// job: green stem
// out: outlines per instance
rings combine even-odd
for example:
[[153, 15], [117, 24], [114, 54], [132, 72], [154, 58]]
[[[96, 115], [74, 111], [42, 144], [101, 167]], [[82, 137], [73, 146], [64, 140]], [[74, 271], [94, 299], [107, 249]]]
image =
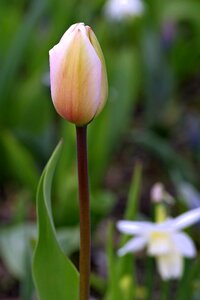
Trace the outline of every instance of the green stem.
[[89, 300], [90, 264], [91, 243], [90, 232], [90, 212], [89, 189], [88, 171], [87, 154], [87, 126], [82, 127], [76, 127], [77, 147], [78, 172], [79, 194], [80, 216], [80, 256], [79, 263], [80, 279], [79, 300]]
[[146, 294], [145, 300], [151, 300], [153, 296], [154, 277], [153, 274], [154, 270], [153, 265], [153, 258], [151, 257], [147, 257], [146, 259], [146, 263], [145, 278]]
[[161, 291], [161, 296], [160, 300], [167, 300], [169, 299], [170, 285], [170, 281], [163, 281]]

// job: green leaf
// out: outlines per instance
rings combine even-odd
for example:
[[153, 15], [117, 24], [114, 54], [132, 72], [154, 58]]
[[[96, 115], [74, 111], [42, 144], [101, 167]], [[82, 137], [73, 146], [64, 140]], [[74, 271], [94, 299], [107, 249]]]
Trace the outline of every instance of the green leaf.
[[[136, 299], [136, 284], [135, 263], [133, 254], [128, 254], [120, 258], [115, 255], [113, 244], [113, 240], [114, 226], [112, 222], [108, 228], [107, 252], [108, 262], [108, 290], [105, 299], [108, 300], [131, 300]], [[124, 217], [125, 220], [135, 220], [138, 210], [138, 203], [140, 192], [141, 187], [142, 167], [140, 163], [137, 163], [135, 167], [128, 196], [128, 201]], [[122, 235], [120, 242], [120, 246], [121, 245], [125, 244], [129, 238], [127, 235]]]
[[[127, 295], [125, 299], [130, 300], [136, 299], [136, 279], [135, 262], [135, 258], [132, 253], [128, 253], [128, 254], [118, 259], [118, 277], [122, 287], [122, 292]], [[140, 193], [141, 186], [142, 168], [141, 164], [137, 163], [134, 170], [133, 174], [130, 188], [128, 196], [128, 200], [124, 216], [124, 220], [135, 220], [137, 215], [138, 209], [138, 205]], [[120, 245], [124, 245], [130, 238], [130, 236], [123, 234], [121, 237]]]
[[37, 197], [38, 234], [38, 239], [33, 260], [33, 274], [36, 287], [40, 300], [63, 300], [70, 299], [77, 300], [78, 298], [79, 275], [76, 269], [68, 258], [64, 254], [60, 247], [56, 236], [56, 232], [53, 220], [51, 204], [51, 188], [53, 176], [58, 159], [60, 155], [61, 147], [61, 142], [57, 147], [47, 165], [41, 177], [38, 188]]
[[[31, 242], [35, 240], [37, 235], [35, 223], [25, 222], [26, 223], [18, 224], [13, 226], [5, 227], [0, 230], [0, 254], [7, 268], [12, 275], [19, 280], [27, 279], [26, 267], [27, 252], [32, 244]], [[73, 251], [78, 251], [79, 247], [79, 227], [71, 227], [69, 228], [59, 228], [57, 231], [57, 237], [61, 248], [65, 254], [70, 255]], [[25, 205], [24, 201], [22, 205]]]
[[2, 65], [2, 70], [0, 78], [0, 91], [1, 99], [0, 103], [1, 109], [1, 117], [5, 118], [2, 108], [7, 110], [7, 95], [10, 91], [10, 86], [12, 86], [13, 80], [16, 80], [16, 73], [19, 66], [24, 57], [24, 52], [29, 44], [29, 41], [32, 35], [32, 33], [35, 29], [35, 26], [43, 13], [46, 6], [46, 1], [38, 1], [34, 0], [36, 1], [32, 1], [32, 4], [28, 13], [27, 13], [25, 18], [17, 32], [12, 44], [8, 51], [7, 56], [6, 56]]
[[25, 267], [25, 258], [27, 250], [31, 240], [35, 237], [36, 232], [36, 228], [35, 224], [29, 223], [24, 223], [26, 224], [21, 224], [6, 228], [2, 228], [0, 231], [0, 253], [6, 266], [11, 274], [17, 279], [22, 280], [26, 276]]
[[36, 225], [33, 223], [22, 223], [24, 224], [19, 224], [9, 227], [2, 228], [0, 231], [0, 255], [4, 262], [4, 263], [11, 274], [20, 281], [20, 300], [31, 300], [33, 296], [34, 290], [34, 286], [33, 282], [31, 269], [32, 255], [32, 245], [31, 241], [35, 239], [36, 233]]
[[1, 149], [3, 152], [2, 158], [3, 156], [2, 167], [3, 167], [5, 162], [6, 169], [5, 172], [7, 171], [9, 176], [12, 176], [35, 192], [37, 184], [39, 177], [35, 162], [33, 157], [31, 153], [28, 149], [24, 147], [24, 145], [18, 141], [12, 133], [8, 131], [2, 132], [0, 137], [1, 143]]
[[187, 181], [191, 182], [195, 182], [195, 175], [190, 161], [187, 160], [174, 149], [171, 146], [166, 139], [162, 138], [150, 130], [143, 130], [145, 131], [138, 130], [134, 130], [132, 136], [134, 143], [142, 147], [146, 150], [153, 154], [156, 158], [161, 160], [166, 168], [166, 171], [171, 173], [169, 174], [173, 179], [172, 175], [177, 174], [177, 176]]
[[114, 226], [113, 222], [110, 222], [108, 226], [107, 235], [107, 241], [106, 246], [107, 258], [108, 278], [108, 289], [105, 298], [105, 300], [118, 300], [122, 299], [120, 290], [117, 279], [116, 266], [116, 256], [114, 252], [113, 245], [113, 240]]

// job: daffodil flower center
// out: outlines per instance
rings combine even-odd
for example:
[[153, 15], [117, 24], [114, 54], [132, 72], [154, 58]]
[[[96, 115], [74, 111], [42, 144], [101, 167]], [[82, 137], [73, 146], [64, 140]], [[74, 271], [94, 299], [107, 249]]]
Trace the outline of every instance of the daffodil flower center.
[[154, 231], [150, 233], [149, 238], [148, 249], [148, 253], [153, 256], [155, 256], [159, 254], [166, 254], [170, 252], [173, 246], [170, 233], [169, 233], [165, 231]]

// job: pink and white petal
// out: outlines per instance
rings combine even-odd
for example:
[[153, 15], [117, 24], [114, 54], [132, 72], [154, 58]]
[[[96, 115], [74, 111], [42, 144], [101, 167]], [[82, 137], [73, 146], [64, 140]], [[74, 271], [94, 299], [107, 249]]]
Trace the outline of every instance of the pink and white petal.
[[121, 248], [117, 252], [119, 256], [122, 256], [128, 253], [129, 252], [136, 252], [142, 250], [145, 246], [147, 242], [146, 238], [144, 237], [136, 237], [132, 239], [128, 242]]
[[177, 249], [183, 256], [188, 257], [195, 257], [196, 255], [196, 250], [195, 245], [192, 239], [185, 233], [174, 233], [172, 238], [173, 238], [174, 243]]
[[70, 45], [74, 40], [74, 36], [71, 35], [64, 43], [61, 41], [56, 45], [49, 51], [50, 74], [50, 76], [51, 94], [53, 102], [55, 103], [58, 97], [58, 92], [63, 81], [62, 80], [62, 72], [65, 60], [65, 55]]
[[176, 252], [173, 252], [167, 255], [158, 256], [157, 259], [157, 265], [158, 271], [163, 280], [166, 280], [179, 278], [182, 276], [183, 272], [183, 258], [180, 254]]
[[108, 94], [108, 84], [106, 68], [104, 57], [101, 47], [94, 33], [90, 27], [88, 26], [86, 26], [91, 43], [93, 46], [97, 54], [100, 59], [102, 64], [101, 88], [101, 95], [99, 105], [96, 112], [96, 116], [101, 112], [107, 100]]
[[68, 40], [69, 37], [71, 33], [72, 35], [72, 32], [76, 29], [81, 26], [84, 26], [84, 23], [77, 23], [72, 25], [68, 28], [68, 29], [63, 35], [60, 40], [61, 43], [62, 41], [62, 44], [65, 44], [65, 41], [67, 44]]
[[173, 220], [173, 227], [178, 230], [183, 229], [194, 224], [199, 221], [200, 221], [200, 208], [195, 209], [191, 210], [190, 211], [183, 214]]
[[[81, 32], [80, 37], [80, 51], [74, 59], [77, 63], [74, 69], [73, 59], [71, 56], [69, 57], [67, 70], [69, 73], [67, 77], [70, 76], [71, 73], [74, 70], [74, 74], [73, 80], [71, 80], [71, 84], [75, 83], [72, 89], [74, 98], [73, 107], [72, 122], [73, 118], [77, 120], [80, 119], [80, 123], [76, 125], [86, 124], [88, 122], [95, 116], [97, 109], [99, 105], [101, 93], [101, 71], [102, 69], [101, 62], [93, 47], [90, 42], [89, 38]], [[76, 56], [76, 49], [74, 49], [74, 53]], [[70, 71], [70, 63], [71, 65], [71, 72]]]
[[152, 228], [152, 224], [151, 222], [137, 221], [118, 221], [117, 223], [117, 227], [119, 231], [128, 234], [133, 234], [137, 235], [142, 233], [146, 233], [148, 231]]

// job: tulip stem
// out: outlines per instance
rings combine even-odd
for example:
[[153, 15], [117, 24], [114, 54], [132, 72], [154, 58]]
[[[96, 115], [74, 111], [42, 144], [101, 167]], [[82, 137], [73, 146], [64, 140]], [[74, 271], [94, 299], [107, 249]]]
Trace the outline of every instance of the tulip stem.
[[87, 152], [87, 125], [82, 127], [76, 127], [77, 149], [78, 173], [79, 194], [80, 216], [80, 249], [79, 268], [80, 274], [79, 297], [80, 300], [89, 300], [90, 272], [90, 265], [91, 249], [90, 226], [90, 212], [89, 189], [88, 171]]

